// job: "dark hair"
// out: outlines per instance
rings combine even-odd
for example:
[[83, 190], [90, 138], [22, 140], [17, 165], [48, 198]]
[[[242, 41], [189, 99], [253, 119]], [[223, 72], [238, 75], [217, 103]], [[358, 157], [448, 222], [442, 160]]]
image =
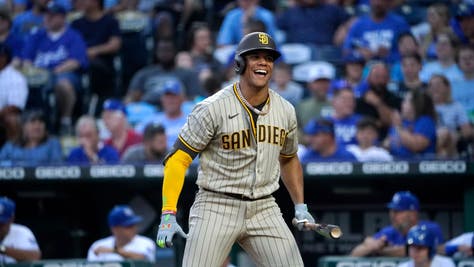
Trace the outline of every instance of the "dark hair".
[[417, 53], [410, 53], [405, 55], [404, 54], [401, 58], [401, 62], [402, 61], [407, 58], [411, 58], [416, 60], [418, 63], [422, 64], [422, 60], [421, 56]]
[[11, 62], [12, 58], [12, 52], [10, 48], [5, 44], [4, 43], [0, 43], [0, 56], [2, 56], [2, 55], [6, 57], [6, 63], [7, 65]]
[[410, 37], [418, 46], [418, 41], [415, 37], [411, 32], [405, 32], [401, 34], [398, 37], [397, 41], [397, 45], [399, 45], [400, 42], [403, 38], [408, 37]]
[[144, 130], [144, 134], [143, 136], [144, 140], [151, 140], [155, 135], [160, 134], [165, 134], [165, 129], [163, 125], [158, 123], [153, 123], [154, 122], [147, 124], [147, 125]]
[[377, 125], [376, 120], [371, 117], [363, 117], [357, 122], [356, 127], [358, 130], [362, 129], [371, 128], [378, 132], [379, 131], [379, 127]]
[[456, 60], [457, 58], [457, 63], [459, 63], [459, 55], [461, 51], [467, 50], [474, 51], [474, 45], [470, 44], [463, 44], [459, 46], [457, 51], [457, 55]]
[[246, 33], [257, 32], [266, 32], [267, 30], [267, 28], [264, 22], [261, 20], [254, 18], [249, 18], [244, 25], [244, 29], [245, 28], [249, 31]]
[[418, 118], [424, 115], [429, 116], [435, 120], [436, 120], [436, 113], [433, 100], [432, 99], [430, 95], [426, 92], [419, 89], [417, 89], [410, 92], [412, 97], [411, 102], [414, 108], [415, 112], [415, 119], [419, 119]]
[[[46, 127], [47, 122], [46, 117], [43, 112], [44, 111], [38, 110], [32, 110], [23, 114], [22, 118], [22, 122], [24, 126], [27, 122], [40, 121], [45, 124], [45, 133], [44, 137], [40, 140], [40, 144], [46, 142], [49, 137]], [[22, 129], [23, 133], [19, 139], [18, 142], [21, 147], [25, 146], [28, 140], [26, 140], [24, 135], [24, 131]]]
[[192, 23], [190, 28], [188, 34], [187, 38], [188, 50], [193, 46], [196, 33], [198, 31], [202, 29], [208, 29], [212, 34], [212, 32], [209, 25], [205, 22], [200, 21], [196, 21]]

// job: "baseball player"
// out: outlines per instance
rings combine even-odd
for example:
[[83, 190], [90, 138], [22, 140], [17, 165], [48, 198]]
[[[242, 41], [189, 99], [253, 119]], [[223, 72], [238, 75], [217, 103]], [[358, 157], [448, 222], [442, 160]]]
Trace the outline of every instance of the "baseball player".
[[417, 225], [409, 229], [407, 236], [407, 240], [406, 244], [408, 247], [408, 251], [410, 259], [409, 261], [399, 264], [398, 267], [456, 267], [452, 259], [441, 255], [436, 255], [438, 241], [437, 237], [432, 228], [430, 228], [425, 225]]
[[[244, 36], [237, 47], [235, 59], [235, 70], [239, 75], [239, 81], [226, 87], [199, 103], [188, 117], [187, 123], [183, 126], [172, 151], [165, 160], [162, 215], [157, 237], [157, 244], [161, 247], [171, 247], [173, 236], [177, 233], [187, 239], [184, 253], [183, 266], [196, 266], [217, 267], [221, 265], [231, 250], [232, 245], [236, 242], [250, 255], [258, 266], [304, 266], [293, 235], [284, 220], [272, 193], [278, 189], [280, 174], [295, 206], [295, 217], [299, 222], [297, 226], [299, 230], [307, 230], [303, 221], [315, 222], [304, 203], [302, 167], [297, 156], [297, 125], [294, 107], [268, 87], [275, 60], [280, 57], [273, 40], [267, 33], [254, 32]], [[200, 155], [197, 183], [199, 189], [189, 215], [189, 232], [186, 236], [176, 219], [177, 203], [182, 187], [187, 168], [198, 154]]]

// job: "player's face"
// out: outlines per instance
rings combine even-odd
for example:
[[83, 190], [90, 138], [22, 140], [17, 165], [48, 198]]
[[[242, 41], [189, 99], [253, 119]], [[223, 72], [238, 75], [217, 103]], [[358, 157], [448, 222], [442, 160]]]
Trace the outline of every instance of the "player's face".
[[274, 59], [270, 54], [264, 51], [253, 53], [245, 56], [246, 60], [246, 68], [243, 77], [250, 86], [258, 88], [267, 87], [272, 75]]
[[409, 255], [413, 260], [415, 264], [413, 265], [416, 266], [429, 266], [429, 264], [427, 265], [425, 264], [429, 263], [429, 251], [428, 247], [420, 246], [416, 245], [413, 245], [409, 246]]

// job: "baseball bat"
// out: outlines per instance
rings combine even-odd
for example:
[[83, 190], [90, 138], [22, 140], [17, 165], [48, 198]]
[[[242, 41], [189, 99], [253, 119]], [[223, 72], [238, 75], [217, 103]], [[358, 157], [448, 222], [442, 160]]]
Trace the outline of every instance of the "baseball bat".
[[300, 223], [304, 223], [304, 227], [313, 231], [327, 238], [332, 239], [339, 239], [343, 234], [343, 233], [339, 226], [331, 224], [315, 223], [311, 223], [307, 221], [298, 221], [295, 217], [292, 221], [293, 225], [296, 226]]

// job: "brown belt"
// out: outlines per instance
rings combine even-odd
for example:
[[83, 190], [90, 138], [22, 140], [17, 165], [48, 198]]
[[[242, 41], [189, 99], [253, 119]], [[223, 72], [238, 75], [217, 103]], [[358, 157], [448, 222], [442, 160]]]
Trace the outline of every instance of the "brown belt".
[[257, 198], [250, 198], [242, 194], [230, 193], [224, 192], [220, 192], [205, 188], [201, 188], [205, 191], [212, 192], [212, 193], [221, 194], [235, 199], [247, 201], [254, 201], [268, 198], [272, 196], [271, 194], [269, 195], [262, 196]]

